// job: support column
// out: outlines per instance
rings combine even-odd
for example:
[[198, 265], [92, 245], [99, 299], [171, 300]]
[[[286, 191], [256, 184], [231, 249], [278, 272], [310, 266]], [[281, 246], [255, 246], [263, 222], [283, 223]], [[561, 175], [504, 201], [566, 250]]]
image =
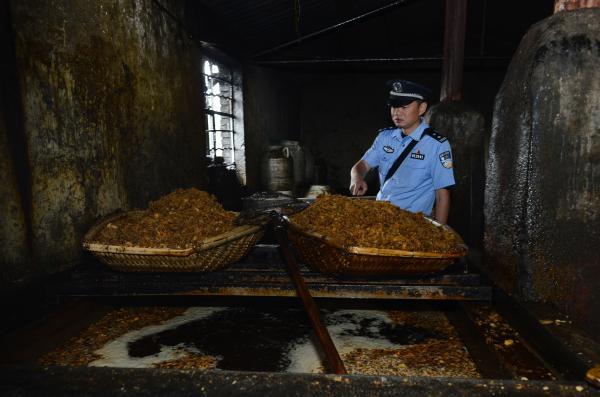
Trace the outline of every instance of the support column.
[[463, 69], [464, 57], [465, 27], [466, 23], [467, 0], [446, 0], [444, 50], [444, 57], [440, 95], [440, 100], [443, 101], [451, 100], [458, 101], [462, 99]]

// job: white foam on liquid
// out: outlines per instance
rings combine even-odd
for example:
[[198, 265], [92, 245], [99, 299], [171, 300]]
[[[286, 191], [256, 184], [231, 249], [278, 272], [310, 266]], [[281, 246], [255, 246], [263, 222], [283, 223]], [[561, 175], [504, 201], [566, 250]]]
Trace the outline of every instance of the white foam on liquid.
[[[366, 319], [375, 319], [385, 323], [393, 323], [386, 312], [373, 310], [340, 310], [329, 314], [327, 317], [337, 319], [340, 323], [327, 326], [327, 329], [340, 356], [348, 353], [358, 348], [371, 349], [381, 349], [398, 348], [402, 345], [395, 344], [390, 341], [379, 333], [379, 329], [374, 324], [370, 329], [375, 336], [371, 337], [352, 335], [343, 335], [349, 331], [357, 331], [360, 327], [360, 321]], [[297, 373], [319, 373], [323, 363], [320, 353], [312, 339], [309, 338], [291, 349], [289, 356], [291, 363], [286, 370], [286, 372]], [[344, 315], [352, 315], [352, 322], [343, 318]]]
[[131, 331], [109, 342], [99, 349], [94, 352], [104, 358], [91, 362], [88, 366], [109, 367], [146, 368], [150, 367], [154, 364], [165, 361], [177, 359], [186, 356], [184, 350], [188, 352], [202, 353], [195, 348], [187, 345], [180, 344], [173, 346], [161, 346], [160, 352], [154, 355], [139, 357], [129, 357], [128, 344], [141, 338], [150, 335], [175, 328], [186, 323], [208, 317], [214, 313], [228, 309], [223, 307], [191, 307], [185, 311], [182, 315], [175, 317], [159, 325], [151, 325], [137, 330]]
[[[151, 325], [138, 330], [131, 331], [106, 344], [94, 352], [103, 357], [88, 364], [94, 366], [140, 368], [147, 368], [160, 362], [177, 359], [185, 356], [187, 352], [202, 354], [199, 350], [192, 346], [181, 344], [174, 346], [162, 346], [157, 354], [141, 357], [129, 357], [128, 344], [146, 336], [175, 328], [186, 323], [208, 317], [217, 312], [230, 309], [226, 307], [191, 307], [181, 315], [173, 318], [160, 325]], [[359, 330], [361, 320], [369, 319], [387, 323], [393, 323], [386, 311], [366, 310], [337, 310], [326, 315], [331, 319], [335, 319], [336, 324], [326, 326], [340, 355], [344, 355], [358, 348], [373, 349], [402, 348], [402, 346], [391, 342], [379, 333], [379, 329], [374, 323], [370, 329], [372, 337], [346, 334]], [[324, 361], [322, 355], [311, 337], [302, 339], [289, 350], [288, 357], [291, 362], [284, 372], [297, 373], [319, 373]], [[350, 314], [351, 321], [343, 317]]]

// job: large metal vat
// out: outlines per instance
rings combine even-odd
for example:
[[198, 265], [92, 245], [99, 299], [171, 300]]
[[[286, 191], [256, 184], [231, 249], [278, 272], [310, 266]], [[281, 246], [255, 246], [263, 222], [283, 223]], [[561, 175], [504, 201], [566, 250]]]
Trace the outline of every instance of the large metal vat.
[[277, 145], [273, 145], [267, 147], [263, 156], [261, 173], [263, 188], [268, 191], [279, 192], [291, 195], [294, 187], [293, 160], [290, 154], [290, 150], [286, 147]]

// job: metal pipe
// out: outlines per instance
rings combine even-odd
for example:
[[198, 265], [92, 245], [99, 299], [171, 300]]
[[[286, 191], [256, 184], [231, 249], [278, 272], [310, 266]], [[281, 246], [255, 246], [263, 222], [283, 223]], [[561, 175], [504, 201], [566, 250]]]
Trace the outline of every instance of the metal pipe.
[[288, 47], [298, 43], [304, 40], [318, 36], [340, 28], [351, 23], [353, 23], [369, 17], [372, 17], [397, 6], [404, 4], [408, 0], [400, 0], [368, 12], [344, 21], [314, 32], [305, 35], [296, 39], [284, 43], [258, 53], [253, 55], [252, 58], [256, 58]]
[[337, 374], [347, 374], [347, 371], [331, 338], [326, 328], [323, 324], [320, 317], [319, 310], [314, 301], [301, 274], [293, 254], [289, 246], [285, 228], [281, 225], [275, 226], [275, 233], [292, 281], [303, 304], [312, 326], [317, 336], [317, 338], [324, 352], [331, 370]]
[[444, 59], [440, 57], [406, 57], [404, 58], [367, 58], [353, 59], [349, 58], [329, 59], [309, 59], [287, 60], [279, 60], [259, 61], [254, 63], [258, 65], [281, 64], [300, 64], [323, 63], [345, 63], [368, 62], [387, 62], [410, 61], [436, 61]]
[[[420, 62], [443, 61], [444, 57], [405, 57], [401, 58], [365, 58], [353, 59], [349, 58], [329, 59], [312, 59], [280, 60], [258, 61], [254, 62], [255, 65], [275, 65], [298, 64], [324, 64], [329, 63], [334, 64], [351, 63], [370, 62], [374, 63], [379, 62]], [[511, 57], [491, 57], [472, 57], [464, 58], [465, 61], [510, 61]]]

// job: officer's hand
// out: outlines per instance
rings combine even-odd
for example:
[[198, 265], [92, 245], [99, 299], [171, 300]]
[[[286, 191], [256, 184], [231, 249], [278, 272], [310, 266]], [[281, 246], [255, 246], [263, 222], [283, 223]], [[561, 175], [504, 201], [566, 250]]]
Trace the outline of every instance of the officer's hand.
[[350, 190], [351, 194], [355, 196], [361, 196], [365, 194], [367, 190], [368, 186], [366, 182], [362, 179], [354, 181], [351, 181]]

